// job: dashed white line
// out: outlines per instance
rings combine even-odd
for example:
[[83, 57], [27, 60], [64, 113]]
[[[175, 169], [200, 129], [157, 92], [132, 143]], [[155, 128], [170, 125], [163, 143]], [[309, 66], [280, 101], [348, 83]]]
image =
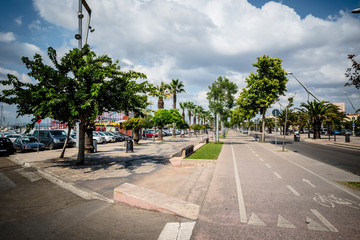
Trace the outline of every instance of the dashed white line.
[[272, 167], [268, 164], [264, 164], [270, 169]]
[[332, 232], [338, 232], [338, 230], [324, 217], [315, 209], [311, 209], [311, 210], [316, 217]]
[[259, 157], [260, 161], [264, 162], [264, 161], [261, 157], [260, 159]]
[[235, 175], [236, 185], [238, 197], [238, 201], [240, 218], [240, 222], [243, 223], [247, 223], [247, 219], [245, 206], [244, 199], [241, 186], [236, 160], [233, 148], [233, 146], [231, 143], [231, 147], [233, 160]]
[[294, 188], [289, 185], [286, 185], [289, 190], [296, 196], [300, 196], [300, 195]]
[[278, 173], [274, 171], [273, 173], [274, 173], [277, 178], [282, 179], [282, 178]]

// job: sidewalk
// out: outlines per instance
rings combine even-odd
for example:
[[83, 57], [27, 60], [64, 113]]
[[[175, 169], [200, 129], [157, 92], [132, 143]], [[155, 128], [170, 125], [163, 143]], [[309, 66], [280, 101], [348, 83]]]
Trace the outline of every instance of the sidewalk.
[[[114, 189], [120, 189], [120, 196], [126, 196], [125, 203], [139, 207], [143, 205], [133, 205], [134, 199], [128, 202], [134, 192], [127, 192], [124, 187], [132, 187], [140, 191], [140, 195], [145, 194], [144, 198], [154, 197], [164, 199], [166, 205], [170, 210], [166, 209], [161, 212], [168, 212], [191, 219], [196, 219], [201, 201], [205, 194], [205, 190], [210, 181], [215, 164], [200, 160], [182, 167], [173, 167], [170, 163], [169, 159], [183, 148], [189, 145], [199, 145], [202, 136], [187, 138], [167, 138], [163, 141], [141, 140], [139, 145], [134, 145], [134, 153], [125, 153], [124, 142], [110, 143], [97, 146], [99, 152], [86, 155], [85, 165], [76, 166], [77, 148], [67, 148], [64, 159], [57, 158], [61, 154], [61, 149], [27, 153], [20, 153], [10, 156], [11, 160], [22, 166], [36, 168], [42, 176], [55, 183], [86, 199], [99, 199], [114, 204], [114, 197], [117, 193]], [[172, 209], [174, 204], [179, 204], [179, 200], [185, 207], [194, 209]], [[149, 200], [144, 199], [138, 200], [143, 204]], [[115, 202], [122, 201], [117, 197]], [[197, 191], [191, 191], [197, 187]]]

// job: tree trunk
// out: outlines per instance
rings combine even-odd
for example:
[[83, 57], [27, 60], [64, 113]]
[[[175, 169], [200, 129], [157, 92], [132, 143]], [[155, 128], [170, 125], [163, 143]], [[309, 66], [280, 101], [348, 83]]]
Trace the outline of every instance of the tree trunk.
[[173, 123], [172, 136], [174, 139], [176, 136], [176, 131], [175, 133], [176, 127], [176, 123]]
[[84, 120], [81, 120], [80, 124], [79, 122], [79, 136], [77, 136], [79, 139], [78, 157], [77, 158], [76, 165], [84, 165], [85, 155], [85, 125]]
[[322, 122], [314, 122], [313, 131], [314, 129], [314, 139], [321, 139], [320, 133], [321, 123]]
[[265, 122], [266, 118], [265, 117], [266, 109], [264, 109], [262, 115], [262, 130], [263, 128], [262, 135], [262, 142], [265, 142], [265, 130], [264, 132], [265, 126]]
[[159, 128], [158, 140], [161, 140], [162, 142], [163, 138], [163, 129], [161, 128]]
[[134, 144], [134, 145], [138, 145], [139, 144], [140, 136], [139, 131], [141, 130], [139, 128], [135, 128], [133, 132], [134, 132], [134, 138], [133, 136]]
[[66, 146], [68, 142], [72, 128], [70, 124], [68, 127], [68, 131], [67, 135], [62, 151], [60, 155], [60, 158], [64, 158], [65, 150], [66, 150]]

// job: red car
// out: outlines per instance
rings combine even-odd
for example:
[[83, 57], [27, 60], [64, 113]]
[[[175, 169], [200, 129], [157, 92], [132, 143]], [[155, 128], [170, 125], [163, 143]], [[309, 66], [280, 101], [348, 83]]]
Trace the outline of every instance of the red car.
[[15, 150], [13, 144], [9, 138], [4, 137], [0, 137], [0, 154], [4, 153], [8, 155], [14, 154]]
[[[152, 138], [154, 135], [154, 130], [150, 129], [152, 130], [146, 130], [145, 133], [146, 138]], [[155, 133], [155, 137], [158, 137], [158, 135], [159, 134]]]

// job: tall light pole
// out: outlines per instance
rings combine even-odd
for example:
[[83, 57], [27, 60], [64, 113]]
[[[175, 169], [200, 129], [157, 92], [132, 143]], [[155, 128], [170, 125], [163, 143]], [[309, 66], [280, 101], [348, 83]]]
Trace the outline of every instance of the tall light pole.
[[91, 32], [96, 31], [90, 25], [91, 16], [91, 12], [92, 12], [89, 6], [86, 1], [87, 0], [79, 0], [78, 3], [78, 14], [77, 12], [78, 20], [78, 32], [75, 36], [75, 37], [78, 41], [78, 48], [81, 49], [82, 49], [82, 20], [84, 16], [84, 15], [82, 12], [82, 6], [84, 6], [88, 13], [87, 25], [86, 30], [85, 44], [87, 44], [88, 35], [89, 31]]
[[[288, 72], [288, 74], [292, 75], [299, 84], [304, 88], [307, 93], [308, 97], [307, 102], [308, 100], [308, 105], [309, 103], [309, 95], [310, 95], [319, 102], [320, 102], [320, 100], [308, 90], [308, 89], [301, 81], [296, 78], [292, 72]], [[310, 120], [308, 120], [308, 138], [310, 138]]]
[[354, 111], [353, 114], [352, 121], [353, 123], [352, 122], [353, 132], [353, 136], [355, 136], [355, 114], [356, 110], [353, 104], [348, 96], [346, 92], [343, 92], [343, 94], [345, 94], [349, 101]]

